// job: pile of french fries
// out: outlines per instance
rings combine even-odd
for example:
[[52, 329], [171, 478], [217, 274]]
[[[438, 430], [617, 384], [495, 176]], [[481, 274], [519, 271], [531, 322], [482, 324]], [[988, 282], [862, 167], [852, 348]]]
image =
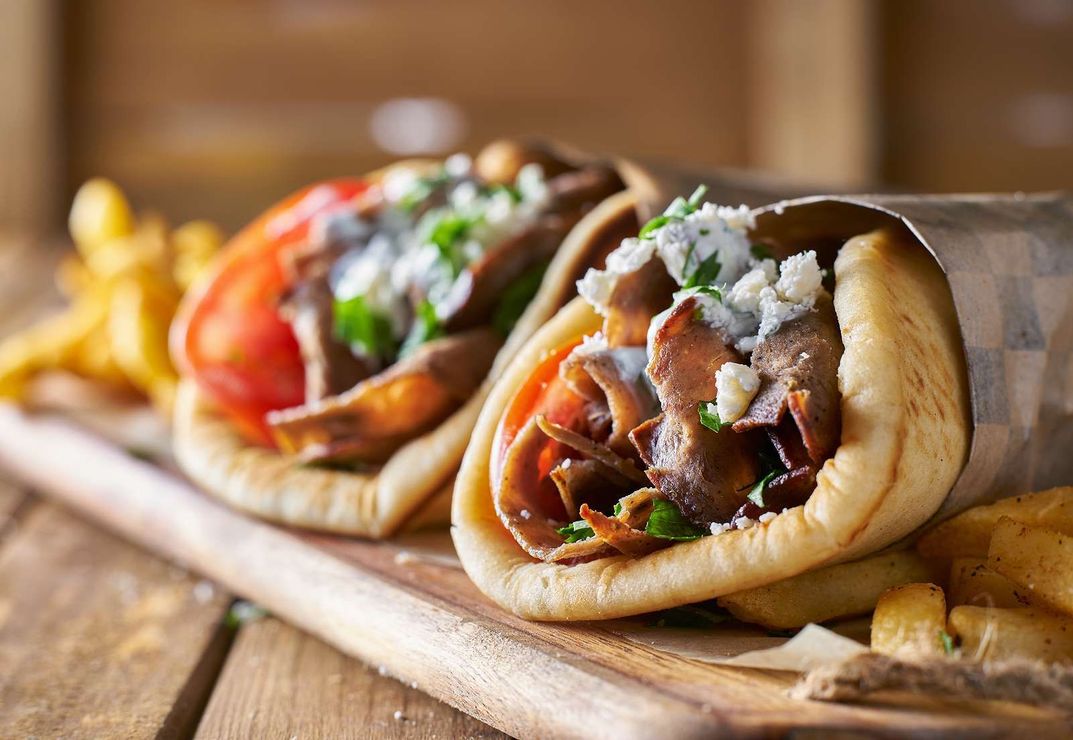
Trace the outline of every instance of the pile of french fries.
[[178, 378], [168, 353], [168, 331], [181, 295], [224, 242], [222, 232], [208, 221], [191, 221], [171, 231], [162, 217], [151, 212], [136, 217], [122, 191], [109, 180], [95, 179], [84, 184], [76, 194], [69, 217], [69, 230], [78, 253], [63, 260], [57, 272], [57, 283], [70, 305], [64, 310], [0, 342], [0, 398], [24, 399], [33, 380], [44, 371], [63, 370], [119, 389], [140, 392], [162, 413], [170, 414]]
[[806, 625], [872, 613], [871, 650], [904, 659], [951, 658], [986, 661], [1018, 658], [1046, 662], [1073, 662], [1073, 486], [1014, 497], [968, 510], [926, 531], [913, 549], [889, 552], [811, 572], [770, 585], [722, 597], [718, 602], [737, 618], [778, 630], [795, 629]]

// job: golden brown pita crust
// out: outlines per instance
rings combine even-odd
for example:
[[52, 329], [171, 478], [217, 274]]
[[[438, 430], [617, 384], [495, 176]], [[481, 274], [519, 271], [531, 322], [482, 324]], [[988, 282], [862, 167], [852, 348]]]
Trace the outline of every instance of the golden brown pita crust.
[[405, 527], [443, 525], [450, 519], [446, 497], [490, 385], [528, 338], [555, 313], [567, 296], [574, 294], [573, 281], [604, 244], [615, 224], [635, 223], [634, 198], [625, 192], [609, 198], [582, 219], [564, 241], [548, 269], [541, 287], [499, 352], [488, 379], [471, 399], [437, 428], [403, 446], [383, 466], [367, 473], [352, 473], [300, 465], [295, 458], [264, 447], [251, 446], [226, 419], [220, 416], [191, 380], [182, 381], [175, 409], [174, 444], [179, 465], [196, 484], [232, 505], [263, 518], [300, 527], [379, 538], [388, 537]]
[[939, 266], [920, 244], [903, 242], [888, 232], [879, 231], [849, 240], [836, 259], [835, 305], [846, 350], [838, 371], [843, 423], [841, 445], [820, 471], [816, 490], [805, 505], [785, 512], [767, 524], [678, 544], [642, 557], [616, 556], [576, 565], [537, 562], [522, 551], [496, 516], [489, 488], [489, 460], [493, 438], [502, 410], [546, 351], [600, 328], [600, 318], [579, 298], [570, 303], [524, 347], [494, 387], [476, 427], [456, 483], [452, 518], [454, 543], [466, 571], [484, 593], [522, 617], [545, 620], [581, 620], [619, 617], [687, 604], [770, 583], [825, 564], [875, 551], [901, 538], [923, 524], [941, 504], [965, 463], [971, 431], [964, 357], [949, 288]]

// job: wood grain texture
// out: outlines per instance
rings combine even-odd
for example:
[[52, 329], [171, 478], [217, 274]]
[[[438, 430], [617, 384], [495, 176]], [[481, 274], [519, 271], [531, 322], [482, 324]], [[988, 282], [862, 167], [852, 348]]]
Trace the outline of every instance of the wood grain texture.
[[[845, 706], [795, 701], [785, 695], [793, 676], [702, 664], [625, 640], [601, 625], [528, 623], [503, 612], [477, 592], [461, 571], [442, 560], [413, 554], [405, 545], [302, 535], [250, 520], [228, 510], [167, 473], [133, 459], [65, 421], [24, 415], [8, 407], [0, 407], [0, 463], [115, 529], [169, 557], [191, 565], [283, 618], [386, 671], [512, 735], [613, 737], [653, 735], [653, 727], [666, 736], [724, 733], [767, 735], [791, 731], [821, 733], [848, 731], [893, 736], [915, 733], [987, 737], [1027, 728], [1043, 733], [1069, 729], [1053, 716], [1004, 706], [935, 704]], [[47, 464], [58, 453], [68, 462], [62, 467]]]
[[499, 738], [501, 734], [410, 686], [390, 678], [272, 617], [245, 624], [237, 637], [197, 732], [197, 738], [281, 737], [368, 738], [452, 738], [456, 737]]
[[219, 589], [207, 590], [191, 575], [94, 528], [51, 503], [36, 504], [0, 552], [0, 708], [0, 737], [171, 737], [187, 735], [200, 712], [227, 644], [219, 626], [230, 601]]

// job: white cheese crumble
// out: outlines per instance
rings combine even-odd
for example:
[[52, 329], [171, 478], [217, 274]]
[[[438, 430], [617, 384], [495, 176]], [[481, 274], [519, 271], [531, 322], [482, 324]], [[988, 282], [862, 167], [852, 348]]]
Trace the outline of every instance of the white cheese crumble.
[[[750, 354], [758, 344], [776, 332], [783, 324], [800, 317], [812, 309], [822, 289], [823, 274], [818, 265], [815, 252], [810, 250], [787, 258], [778, 271], [773, 260], [760, 260], [732, 286], [725, 286], [718, 292], [693, 289], [675, 293], [673, 308], [687, 298], [694, 295], [704, 321], [723, 330], [741, 353]], [[670, 309], [656, 316], [653, 320], [648, 333], [650, 354], [655, 333], [670, 313]]]
[[340, 301], [346, 301], [362, 295], [368, 307], [388, 319], [396, 339], [406, 335], [410, 313], [404, 287], [396, 285], [392, 278], [392, 269], [399, 259], [399, 247], [396, 241], [384, 233], [376, 233], [363, 250], [350, 252], [339, 259], [333, 267], [330, 277], [335, 298]]
[[733, 423], [743, 416], [760, 387], [760, 378], [751, 367], [738, 363], [728, 362], [719, 367], [715, 375], [716, 385], [716, 409], [721, 423]]
[[775, 519], [778, 515], [778, 513], [769, 511], [762, 514], [758, 517], [757, 521], [761, 524], [765, 524]]
[[755, 226], [755, 219], [747, 205], [736, 208], [706, 203], [699, 209], [680, 220], [672, 220], [654, 233], [657, 252], [666, 265], [668, 272], [680, 285], [684, 285], [703, 263], [714, 257], [720, 268], [714, 277], [721, 282], [730, 282], [741, 276], [747, 268], [750, 258], [749, 243], [746, 230]]
[[644, 266], [655, 253], [655, 242], [651, 240], [643, 240], [636, 238], [627, 238], [622, 241], [619, 247], [610, 253], [606, 259], [605, 269], [599, 270], [591, 267], [577, 284], [578, 293], [601, 315], [607, 316], [608, 307], [612, 293], [619, 277], [637, 270]]
[[604, 270], [590, 269], [578, 283], [578, 292], [602, 315], [606, 315], [610, 298], [619, 277], [640, 268], [656, 254], [663, 261], [669, 274], [681, 285], [685, 285], [703, 264], [714, 257], [720, 267], [714, 278], [723, 283], [735, 281], [747, 271], [752, 261], [747, 231], [755, 226], [755, 217], [747, 206], [731, 207], [705, 203], [698, 210], [681, 217], [675, 217], [644, 238], [627, 238], [608, 256]]

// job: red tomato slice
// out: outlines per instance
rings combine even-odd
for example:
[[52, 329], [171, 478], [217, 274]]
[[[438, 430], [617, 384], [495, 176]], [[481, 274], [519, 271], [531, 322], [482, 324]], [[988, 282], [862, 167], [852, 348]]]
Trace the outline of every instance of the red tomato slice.
[[172, 328], [171, 339], [173, 359], [182, 373], [194, 377], [202, 390], [218, 404], [246, 434], [263, 443], [272, 444], [263, 416], [269, 411], [299, 405], [304, 401], [304, 367], [296, 340], [289, 324], [280, 318], [277, 309], [280, 298], [290, 286], [282, 255], [306, 240], [311, 221], [317, 215], [345, 205], [370, 188], [366, 182], [355, 179], [340, 179], [313, 184], [272, 207], [232, 238], [216, 262], [214, 269], [184, 299]]
[[[550, 353], [535, 369], [508, 405], [497, 428], [493, 444], [490, 468], [493, 487], [498, 484], [506, 452], [518, 433], [531, 418], [541, 414], [554, 423], [567, 427], [575, 428], [584, 418], [585, 399], [573, 392], [559, 376], [559, 366], [577, 345], [581, 343], [579, 338], [562, 345]], [[562, 446], [548, 439], [548, 443], [541, 455], [538, 474], [541, 480], [546, 477], [559, 457], [563, 454]]]

